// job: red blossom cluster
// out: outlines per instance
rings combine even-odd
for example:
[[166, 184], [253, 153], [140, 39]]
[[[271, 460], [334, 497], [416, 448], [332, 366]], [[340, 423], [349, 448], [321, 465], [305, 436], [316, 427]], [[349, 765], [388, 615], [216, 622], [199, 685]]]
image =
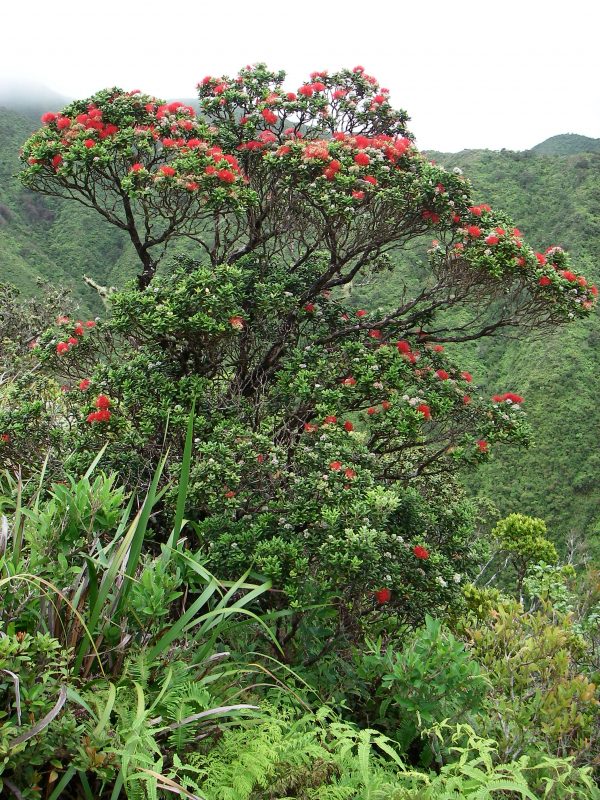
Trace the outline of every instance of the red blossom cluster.
[[493, 396], [492, 399], [494, 403], [504, 403], [508, 402], [514, 404], [521, 404], [524, 402], [524, 398], [516, 393], [508, 392], [501, 395], [498, 394]]
[[382, 588], [375, 591], [374, 594], [376, 602], [381, 605], [386, 603], [390, 601], [391, 597], [391, 590], [388, 588]]
[[[333, 460], [329, 465], [330, 470], [334, 472], [340, 472], [342, 469], [342, 462], [338, 460]], [[353, 479], [357, 474], [355, 470], [348, 467], [343, 470], [343, 473], [346, 479]]]
[[421, 413], [424, 417], [427, 420], [431, 419], [431, 411], [430, 407], [426, 404], [422, 403], [417, 406], [417, 411]]
[[[80, 339], [84, 336], [85, 328], [90, 329], [96, 326], [96, 322], [93, 320], [89, 320], [84, 323], [81, 320], [76, 322], [73, 329], [73, 335], [68, 338], [67, 341], [62, 341], [56, 344], [56, 353], [59, 355], [64, 355], [75, 346], [79, 343]], [[59, 316], [57, 319], [57, 323], [61, 325], [69, 323], [69, 318], [65, 316]]]
[[96, 398], [95, 405], [97, 410], [89, 414], [86, 419], [87, 423], [108, 422], [111, 417], [111, 413], [109, 409], [111, 402], [108, 396], [101, 394]]
[[[131, 109], [135, 116], [135, 122], [130, 122], [121, 129], [115, 124], [102, 118], [107, 114], [112, 115], [112, 107], [119, 107], [115, 100], [129, 98], [136, 94], [131, 92], [122, 95], [116, 94], [108, 100], [109, 108], [103, 111], [95, 102], [90, 102], [86, 111], [72, 118], [50, 112], [42, 115], [42, 122], [49, 131], [58, 133], [56, 139], [46, 137], [43, 158], [32, 155], [28, 158], [29, 165], [46, 164], [56, 173], [64, 163], [66, 154], [74, 145], [81, 144], [93, 153], [104, 140], [114, 140], [118, 133], [154, 142], [156, 149], [148, 151], [148, 166], [138, 160], [129, 167], [129, 174], [139, 183], [152, 180], [164, 183], [165, 179], [174, 179], [177, 187], [192, 191], [202, 188], [198, 178], [211, 179], [227, 185], [246, 180], [235, 157], [208, 142], [206, 126], [197, 120], [193, 108], [178, 101], [165, 104], [148, 97], [132, 102]], [[177, 164], [159, 164], [151, 175], [155, 163], [157, 155], [169, 156], [173, 159], [193, 153], [200, 154], [199, 163], [180, 170]], [[55, 153], [48, 155], [48, 145], [55, 147]], [[140, 155], [146, 148], [135, 148]]]
[[417, 559], [424, 560], [429, 559], [430, 555], [429, 551], [424, 547], [419, 545], [413, 546], [413, 553]]

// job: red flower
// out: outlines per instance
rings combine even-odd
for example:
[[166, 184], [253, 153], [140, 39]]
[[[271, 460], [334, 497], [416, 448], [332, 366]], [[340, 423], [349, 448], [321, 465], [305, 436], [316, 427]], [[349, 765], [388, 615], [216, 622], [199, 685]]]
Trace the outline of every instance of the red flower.
[[487, 236], [484, 240], [486, 244], [490, 245], [494, 245], [498, 244], [499, 240], [499, 237], [491, 234]]
[[312, 88], [314, 92], [319, 92], [324, 91], [326, 87], [323, 83], [319, 82], [313, 82], [312, 84]]
[[381, 403], [383, 410], [388, 410], [391, 408], [391, 404], [389, 401], [386, 400]]
[[69, 337], [68, 342], [68, 344], [72, 346], [76, 346], [79, 342], [79, 340], [75, 337]]
[[439, 369], [435, 371], [436, 376], [441, 380], [447, 380], [449, 377], [449, 373], [443, 369]]
[[308, 433], [313, 433], [317, 431], [319, 427], [315, 424], [311, 423], [309, 423], [308, 422], [304, 424], [304, 431]]
[[378, 413], [378, 409], [375, 407], [369, 407], [367, 410], [367, 414], [371, 416], [372, 416]]
[[56, 171], [60, 165], [63, 161], [63, 158], [59, 153], [52, 158], [52, 166], [53, 166]]
[[225, 492], [225, 497], [228, 499], [230, 499], [236, 496], [236, 492], [232, 490], [229, 490]]
[[559, 273], [562, 277], [570, 282], [574, 282], [577, 280], [577, 276], [572, 272], [568, 270], [563, 270], [559, 271]]
[[83, 336], [84, 334], [84, 330], [83, 323], [79, 322], [75, 325], [73, 333], [77, 336]]
[[594, 285], [593, 285], [590, 287], [590, 291], [593, 296], [596, 297], [598, 296], [598, 288]]
[[476, 443], [478, 448], [480, 452], [484, 453], [488, 451], [488, 446], [489, 448], [488, 442], [485, 440], [478, 440]]
[[263, 463], [264, 461], [264, 455], [262, 454], [258, 454], [256, 459], [258, 463]]
[[364, 309], [360, 309], [356, 312], [356, 316], [360, 318], [361, 318], [367, 315], [367, 311], [363, 310]]
[[349, 376], [342, 381], [342, 385], [347, 386], [352, 386], [356, 385], [356, 380], [353, 376]]
[[344, 472], [345, 477], [348, 479], [352, 479], [357, 476], [355, 475], [357, 474], [354, 470], [350, 468], [346, 468]]
[[164, 165], [160, 167], [159, 172], [161, 172], [163, 176], [168, 177], [172, 177], [176, 174], [176, 170], [172, 167], [167, 165]]
[[549, 285], [552, 283], [551, 279], [547, 276], [542, 276], [539, 280], [538, 282], [540, 286], [544, 287]]
[[94, 147], [96, 144], [95, 140], [91, 139], [88, 139], [84, 140], [84, 146], [89, 149]]
[[462, 373], [461, 371], [461, 376], [465, 381], [469, 383], [472, 382], [472, 376], [469, 372], [465, 371], [463, 371]]
[[111, 404], [109, 397], [101, 393], [96, 399], [95, 404], [97, 409], [108, 409]]
[[370, 175], [366, 175], [361, 179], [368, 183], [373, 185], [377, 185], [378, 181], [375, 177]]
[[421, 405], [417, 406], [417, 411], [419, 411], [427, 420], [431, 419], [431, 412], [430, 407], [426, 404], [419, 404]]
[[230, 170], [224, 168], [219, 170], [217, 174], [219, 179], [225, 183], [231, 183], [235, 182], [235, 174]]
[[471, 403], [472, 399], [470, 396], [466, 395], [462, 398], [462, 401], [464, 405], [468, 405]]
[[426, 548], [419, 545], [413, 546], [413, 553], [417, 559], [425, 560], [429, 559], [430, 555], [429, 551]]
[[330, 415], [324, 418], [323, 424], [333, 424], [337, 423], [337, 417], [332, 415]]
[[286, 95], [287, 100], [291, 102], [296, 100], [297, 99], [297, 95], [296, 94], [292, 92], [288, 92]]
[[363, 200], [365, 196], [365, 191], [356, 190], [352, 192], [352, 197], [357, 200]]
[[136, 162], [131, 167], [129, 171], [132, 172], [138, 172], [145, 169], [142, 163]]
[[411, 348], [409, 343], [405, 340], [401, 340], [397, 342], [397, 348], [399, 352], [406, 355], [410, 353], [411, 352]]
[[0, 436], [0, 440], [5, 443], [9, 443], [11, 438], [9, 434], [7, 433], [5, 433]]
[[103, 409], [90, 413], [85, 420], [89, 423], [100, 422], [108, 422], [111, 416], [111, 412], [107, 409]]
[[436, 352], [442, 352], [444, 351], [444, 347], [443, 346], [438, 344], [433, 347], [433, 350]]
[[381, 331], [376, 329], [374, 329], [369, 331], [369, 336], [372, 338], [376, 339], [380, 339], [381, 337]]
[[349, 432], [353, 431], [354, 427], [352, 423], [349, 421], [345, 421], [344, 424], [344, 429], [348, 432]]
[[302, 308], [308, 313], [312, 313], [315, 311], [315, 307], [313, 303], [308, 303]]
[[391, 592], [389, 588], [382, 588], [374, 592], [375, 598], [377, 603], [381, 605], [387, 603], [391, 598]]
[[267, 124], [272, 125], [278, 122], [278, 117], [271, 109], [265, 108], [260, 112], [263, 118]]
[[298, 93], [303, 96], [309, 98], [307, 97], [312, 97], [314, 91], [311, 85], [303, 85], [303, 86], [299, 88]]
[[477, 238], [482, 235], [481, 234], [481, 230], [478, 226], [474, 225], [470, 225], [466, 227], [467, 234], [471, 237], [473, 238]]
[[521, 396], [511, 392], [508, 392], [502, 395], [494, 395], [492, 398], [493, 402], [498, 403], [502, 403], [508, 401], [512, 403], [518, 404], [522, 404], [524, 402], [524, 398]]
[[340, 470], [342, 466], [342, 462], [337, 460], [330, 462], [329, 467], [332, 471], [338, 471]]
[[354, 161], [357, 165], [362, 166], [367, 166], [370, 162], [370, 158], [367, 153], [362, 152], [358, 152], [354, 157]]
[[229, 318], [229, 322], [232, 328], [236, 330], [242, 330], [244, 327], [244, 321], [243, 317], [239, 316], [233, 316]]
[[91, 381], [90, 380], [86, 378], [81, 380], [78, 385], [80, 390], [82, 391], [86, 391], [89, 387], [91, 383]]
[[88, 328], [92, 328], [96, 326], [96, 322], [93, 320], [88, 320], [87, 322], [86, 320], [85, 326]]
[[65, 342], [59, 342], [56, 346], [56, 351], [58, 355], [61, 355], [67, 352], [70, 348], [69, 349], [69, 344]]
[[56, 118], [56, 114], [55, 114], [51, 112], [45, 112], [41, 117], [41, 121], [43, 124], [47, 124], [54, 121]]
[[548, 262], [546, 258], [543, 254], [539, 253], [535, 253], [536, 257], [540, 265], [544, 265]]

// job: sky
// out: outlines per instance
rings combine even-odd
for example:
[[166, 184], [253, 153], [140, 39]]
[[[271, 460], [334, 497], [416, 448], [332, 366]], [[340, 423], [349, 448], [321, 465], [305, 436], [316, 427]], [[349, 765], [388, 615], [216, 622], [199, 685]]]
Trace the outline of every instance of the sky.
[[391, 91], [392, 105], [407, 110], [412, 120], [410, 126], [420, 148], [448, 151], [476, 148], [523, 150], [551, 136], [569, 132], [600, 138], [600, 48], [597, 43], [600, 7], [594, 0], [519, 0], [478, 0], [433, 0], [407, 3], [403, 0], [354, 1], [273, 0], [174, 0], [103, 0], [99, 2], [30, 0], [24, 5], [6, 0], [0, 4], [0, 85], [28, 82], [45, 86], [70, 98], [86, 97], [107, 86], [135, 89], [171, 99], [194, 97], [196, 83], [206, 75], [235, 74], [241, 66], [263, 60], [271, 69], [286, 69], [289, 89], [294, 90], [315, 70], [362, 65]]

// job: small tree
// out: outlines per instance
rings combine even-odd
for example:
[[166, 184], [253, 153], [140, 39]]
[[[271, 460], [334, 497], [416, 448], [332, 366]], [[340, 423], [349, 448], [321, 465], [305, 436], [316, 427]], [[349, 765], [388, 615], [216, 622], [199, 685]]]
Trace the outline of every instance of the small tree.
[[[90, 332], [64, 319], [45, 334], [35, 355], [68, 388], [58, 409], [69, 423], [59, 428], [83, 458], [107, 440], [113, 465], [138, 480], [168, 439], [174, 473], [192, 398], [196, 398], [197, 417], [188, 514], [213, 566], [224, 576], [249, 563], [275, 581], [274, 607], [334, 601], [338, 609], [336, 630], [354, 631], [362, 615], [392, 606], [400, 618], [412, 622], [456, 600], [463, 576], [471, 571], [473, 515], [452, 478], [461, 466], [484, 460], [496, 442], [526, 440], [520, 397], [508, 391], [490, 403], [472, 392], [472, 376], [447, 357], [444, 347], [517, 327], [548, 328], [588, 314], [598, 291], [570, 269], [567, 254], [555, 246], [543, 255], [532, 250], [508, 218], [473, 202], [463, 174], [433, 164], [415, 149], [404, 111], [393, 111], [386, 91], [360, 67], [332, 74], [316, 73], [294, 93], [283, 89], [284, 75], [259, 66], [243, 69], [235, 79], [206, 77], [199, 86], [201, 118], [187, 107], [113, 89], [44, 117], [44, 127], [25, 144], [23, 182], [38, 191], [77, 199], [129, 233], [143, 266], [136, 286], [111, 296], [112, 320]], [[404, 287], [381, 311], [352, 308], [343, 291], [357, 277], [385, 272], [405, 244], [433, 233], [427, 266], [403, 270]], [[204, 260], [181, 259], [169, 276], [154, 277], [161, 249], [176, 236], [195, 240]], [[284, 643], [301, 619], [282, 617], [280, 640]]]
[[496, 540], [500, 549], [500, 553], [506, 555], [516, 572], [516, 589], [518, 596], [522, 602], [523, 584], [528, 570], [531, 566], [541, 563], [551, 565], [556, 563], [558, 559], [558, 554], [553, 544], [546, 538], [547, 528], [544, 520], [517, 513], [513, 513], [499, 522], [492, 531], [492, 535]]

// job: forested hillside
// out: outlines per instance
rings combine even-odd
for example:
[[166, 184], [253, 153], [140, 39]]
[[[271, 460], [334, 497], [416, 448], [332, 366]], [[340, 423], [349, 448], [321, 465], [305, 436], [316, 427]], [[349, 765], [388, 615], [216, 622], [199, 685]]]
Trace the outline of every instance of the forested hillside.
[[[600, 453], [597, 444], [600, 428], [598, 349], [600, 342], [600, 319], [596, 313], [583, 325], [576, 323], [550, 336], [517, 340], [496, 339], [480, 342], [472, 352], [472, 367], [491, 392], [510, 390], [524, 394], [536, 444], [527, 451], [507, 451], [468, 479], [469, 486], [494, 498], [503, 514], [517, 509], [546, 519], [553, 533], [563, 542], [572, 532], [590, 542], [597, 554], [600, 528], [600, 493], [597, 486], [600, 473]], [[460, 166], [472, 180], [478, 200], [507, 209], [524, 232], [541, 250], [553, 244], [569, 249], [582, 270], [593, 280], [600, 278], [600, 154], [583, 152], [567, 156], [536, 156], [532, 153], [468, 151], [453, 155], [436, 154], [437, 160], [449, 167]]]
[[[596, 400], [598, 383], [596, 355], [600, 334], [600, 320], [596, 314], [591, 321], [573, 325], [549, 337], [482, 340], [470, 347], [470, 367], [486, 393], [513, 390], [526, 396], [526, 407], [535, 432], [535, 444], [528, 450], [503, 450], [496, 459], [466, 479], [469, 488], [492, 498], [503, 514], [516, 509], [545, 518], [557, 540], [564, 542], [573, 532], [593, 544], [600, 530], [600, 494], [595, 490], [600, 468], [600, 453], [594, 445], [600, 432], [600, 408]], [[27, 294], [37, 291], [36, 278], [68, 286], [86, 311], [100, 312], [101, 306], [96, 292], [83, 283], [84, 273], [104, 285], [120, 285], [134, 273], [136, 260], [126, 236], [80, 205], [35, 194], [22, 188], [15, 176], [19, 169], [18, 149], [36, 125], [32, 118], [2, 108], [0, 118], [0, 279], [17, 285]], [[473, 183], [477, 200], [507, 210], [532, 242], [542, 249], [556, 243], [570, 250], [584, 273], [594, 280], [600, 279], [600, 152], [594, 152], [599, 141], [570, 133], [552, 138], [527, 152], [464, 151], [457, 154], [431, 153], [431, 157], [448, 168], [460, 167]], [[394, 289], [394, 278], [353, 289], [360, 303], [385, 306]], [[411, 251], [412, 262], [424, 257], [424, 246]]]
[[126, 240], [118, 231], [106, 224], [94, 213], [75, 203], [68, 204], [58, 199], [42, 197], [23, 188], [15, 177], [20, 168], [19, 148], [38, 124], [29, 117], [1, 108], [0, 113], [0, 280], [16, 284], [26, 294], [37, 292], [36, 280], [41, 277], [54, 285], [59, 284], [70, 287], [87, 310], [99, 311], [101, 307], [97, 293], [83, 283], [82, 276], [86, 274], [102, 284], [120, 283], [132, 271], [133, 257]]

